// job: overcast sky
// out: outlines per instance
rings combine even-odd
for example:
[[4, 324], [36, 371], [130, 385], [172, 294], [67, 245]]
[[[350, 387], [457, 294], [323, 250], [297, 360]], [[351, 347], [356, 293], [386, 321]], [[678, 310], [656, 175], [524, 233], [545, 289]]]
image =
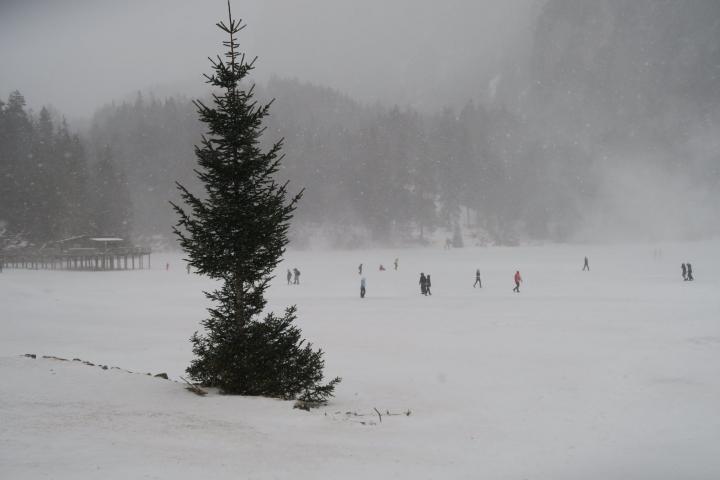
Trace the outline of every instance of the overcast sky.
[[[240, 38], [242, 49], [260, 58], [254, 78], [261, 83], [273, 74], [330, 86], [366, 102], [380, 101], [429, 108], [481, 96], [502, 62], [512, 57], [519, 44], [527, 44], [531, 14], [539, 0], [233, 0], [233, 14], [249, 23]], [[202, 74], [208, 71], [207, 56], [221, 53], [222, 34], [213, 24], [226, 17], [226, 1], [144, 0], [0, 0], [0, 97], [6, 98], [9, 92], [19, 88], [33, 108], [49, 103], [71, 118], [89, 116], [96, 107], [115, 99], [125, 99], [141, 88], [197, 96], [205, 91]]]

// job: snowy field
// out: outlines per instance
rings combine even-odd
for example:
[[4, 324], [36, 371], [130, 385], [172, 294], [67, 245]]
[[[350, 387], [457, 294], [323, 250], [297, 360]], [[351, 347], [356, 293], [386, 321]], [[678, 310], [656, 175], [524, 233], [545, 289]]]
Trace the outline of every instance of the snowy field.
[[[0, 277], [0, 479], [196, 479], [200, 478], [267, 479], [443, 479], [720, 479], [720, 242], [653, 246], [557, 246], [483, 249], [326, 252], [289, 252], [269, 295], [274, 311], [296, 302], [304, 335], [326, 351], [326, 375], [344, 378], [329, 406], [310, 412], [292, 409], [293, 402], [221, 395], [195, 396], [178, 383], [143, 375], [165, 372], [177, 380], [191, 359], [189, 339], [208, 305], [200, 291], [213, 287], [208, 280], [186, 273], [179, 255], [153, 255], [153, 270], [103, 273], [6, 270]], [[83, 359], [144, 374], [44, 359], [41, 354]], [[432, 297], [419, 296], [419, 272], [432, 274]], [[360, 300], [357, 264], [364, 262], [369, 294]], [[301, 269], [301, 286], [285, 286], [285, 268]], [[686, 260], [693, 264], [696, 282], [682, 282], [679, 265]], [[519, 268], [525, 280], [519, 295], [512, 292], [512, 275]], [[482, 270], [483, 290], [472, 288], [476, 267]], [[589, 256], [591, 272], [581, 272], [584, 255]], [[399, 272], [391, 268], [396, 255], [400, 262]], [[20, 356], [37, 353], [37, 361]]]

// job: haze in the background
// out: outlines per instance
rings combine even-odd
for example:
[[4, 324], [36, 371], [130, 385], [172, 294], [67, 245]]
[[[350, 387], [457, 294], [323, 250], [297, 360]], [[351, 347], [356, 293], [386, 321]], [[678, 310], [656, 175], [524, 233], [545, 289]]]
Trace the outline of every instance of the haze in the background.
[[[338, 1], [234, 0], [233, 13], [248, 23], [239, 38], [242, 50], [261, 58], [253, 75], [259, 100], [277, 99], [267, 120], [267, 140], [286, 138], [282, 176], [307, 192], [294, 219], [295, 243], [312, 243], [317, 232], [340, 248], [372, 244], [426, 244], [428, 235], [461, 237], [461, 229], [473, 243], [510, 245], [525, 241], [697, 239], [720, 233], [720, 2], [713, 0], [678, 2], [639, 0]], [[211, 71], [207, 56], [222, 53], [225, 36], [213, 24], [227, 16], [225, 1], [40, 1], [2, 3], [0, 14], [0, 99], [7, 99], [0, 168], [0, 216], [13, 230], [37, 241], [86, 233], [87, 228], [68, 229], [53, 211], [55, 192], [77, 193], [75, 204], [97, 206], [100, 198], [123, 211], [100, 217], [122, 221], [119, 227], [94, 227], [98, 234], [168, 235], [175, 218], [167, 203], [176, 193], [175, 179], [195, 189], [193, 146], [203, 131], [189, 98], [207, 98], [209, 93], [202, 74]], [[53, 235], [33, 233], [27, 219], [59, 227]], [[63, 115], [81, 136], [72, 146], [59, 118]], [[113, 199], [97, 166], [106, 164], [116, 187]], [[65, 159], [58, 144], [79, 152]], [[98, 190], [81, 185], [86, 176]], [[49, 103], [57, 112], [38, 110]], [[48, 180], [40, 189], [33, 179]], [[25, 97], [8, 95], [17, 88]]]
[[[407, 104], [429, 110], [483, 96], [502, 63], [526, 42], [536, 0], [453, 0], [441, 2], [426, 0], [317, 0], [313, 1], [277, 0], [233, 1], [234, 14], [249, 24], [241, 37], [242, 49], [261, 58], [256, 79], [262, 81], [274, 74], [334, 87], [362, 101]], [[100, 0], [39, 1], [3, 0], [0, 4], [0, 96], [5, 98], [10, 91], [20, 88], [33, 108], [49, 103], [70, 117], [87, 117], [101, 104], [150, 88], [169, 93], [179, 92], [196, 96], [206, 91], [201, 74], [208, 70], [207, 56], [220, 51], [221, 33], [211, 25], [227, 15], [225, 1], [118, 1]]]

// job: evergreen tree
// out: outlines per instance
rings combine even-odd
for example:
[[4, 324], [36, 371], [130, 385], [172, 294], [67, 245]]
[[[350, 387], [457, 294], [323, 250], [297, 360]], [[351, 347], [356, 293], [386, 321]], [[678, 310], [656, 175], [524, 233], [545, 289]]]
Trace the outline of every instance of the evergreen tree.
[[31, 147], [33, 134], [33, 125], [25, 110], [26, 100], [20, 92], [14, 91], [9, 96], [7, 103], [1, 108], [0, 153], [0, 221], [4, 222], [9, 233], [21, 235], [25, 233], [26, 227], [25, 223], [29, 213], [28, 207], [35, 175], [33, 167]]
[[321, 403], [331, 396], [339, 378], [322, 385], [324, 363], [321, 350], [314, 351], [300, 336], [300, 330], [294, 324], [296, 307], [289, 307], [283, 316], [268, 315], [259, 318], [266, 303], [264, 293], [285, 250], [290, 219], [302, 192], [286, 201], [287, 183], [279, 184], [274, 178], [280, 166], [282, 139], [263, 152], [259, 144], [263, 131], [262, 122], [271, 104], [259, 105], [253, 99], [253, 86], [245, 90], [240, 84], [253, 69], [255, 60], [248, 62], [238, 50], [236, 35], [245, 25], [232, 18], [228, 2], [229, 23], [219, 22], [218, 27], [228, 35], [226, 59], [211, 60], [213, 73], [205, 78], [215, 90], [212, 107], [196, 100], [199, 117], [208, 130], [196, 152], [200, 168], [196, 173], [204, 186], [205, 194], [201, 199], [180, 184], [176, 184], [189, 211], [172, 204], [180, 218], [174, 230], [188, 256], [188, 262], [196, 271], [222, 281], [221, 287], [205, 295], [217, 305], [209, 310], [209, 317], [202, 322], [206, 330], [204, 334], [195, 333], [192, 338], [195, 357], [187, 371], [191, 377], [205, 385], [219, 387], [223, 392], [284, 398], [300, 398], [307, 401]]
[[90, 195], [93, 200], [93, 207], [90, 221], [90, 225], [95, 234], [126, 237], [130, 234], [131, 202], [128, 191], [126, 177], [122, 170], [113, 159], [112, 153], [109, 147], [105, 147], [99, 154], [99, 158], [94, 167], [94, 174], [92, 190]]
[[89, 233], [91, 211], [92, 205], [88, 197], [89, 175], [84, 146], [77, 135], [70, 135], [66, 120], [63, 120], [59, 129], [56, 141], [56, 151], [58, 155], [60, 176], [62, 180], [62, 187], [60, 191], [62, 211], [60, 232], [62, 236], [68, 237]]
[[29, 227], [29, 237], [38, 242], [44, 242], [60, 238], [60, 226], [62, 206], [60, 196], [61, 190], [62, 174], [59, 170], [56, 145], [56, 132], [49, 110], [44, 106], [40, 112], [34, 134], [32, 149], [32, 162], [27, 167], [33, 174], [32, 190], [27, 199], [29, 210], [27, 220]]

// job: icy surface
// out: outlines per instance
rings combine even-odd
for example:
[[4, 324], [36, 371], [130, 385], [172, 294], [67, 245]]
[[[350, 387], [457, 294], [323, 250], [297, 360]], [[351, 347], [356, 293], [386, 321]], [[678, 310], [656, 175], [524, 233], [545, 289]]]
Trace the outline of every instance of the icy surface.
[[[327, 375], [344, 377], [332, 404], [310, 413], [292, 409], [292, 403], [260, 398], [189, 394], [182, 384], [143, 375], [166, 372], [176, 380], [192, 358], [188, 338], [197, 328], [207, 302], [200, 291], [212, 288], [212, 282], [186, 272], [180, 256], [153, 256], [153, 271], [95, 273], [7, 270], [0, 275], [0, 479], [242, 478], [304, 478], [673, 479], [720, 479], [720, 281], [719, 242], [654, 246], [560, 246], [487, 249], [325, 252], [289, 252], [268, 295], [274, 311], [296, 302], [305, 336], [326, 351]], [[81, 359], [142, 373], [138, 374], [42, 358], [41, 354]], [[417, 282], [420, 271], [432, 274], [432, 297], [421, 297]], [[285, 286], [285, 269], [296, 267], [302, 271], [300, 286]], [[696, 282], [682, 282], [679, 264], [692, 262]], [[360, 300], [357, 267], [362, 261], [368, 296]], [[515, 269], [525, 278], [519, 295], [511, 292]], [[482, 269], [483, 289], [472, 289], [476, 267]], [[589, 256], [591, 272], [581, 272], [583, 256]], [[399, 272], [392, 269], [393, 258], [399, 257]], [[27, 353], [39, 354], [36, 360], [18, 356]]]

